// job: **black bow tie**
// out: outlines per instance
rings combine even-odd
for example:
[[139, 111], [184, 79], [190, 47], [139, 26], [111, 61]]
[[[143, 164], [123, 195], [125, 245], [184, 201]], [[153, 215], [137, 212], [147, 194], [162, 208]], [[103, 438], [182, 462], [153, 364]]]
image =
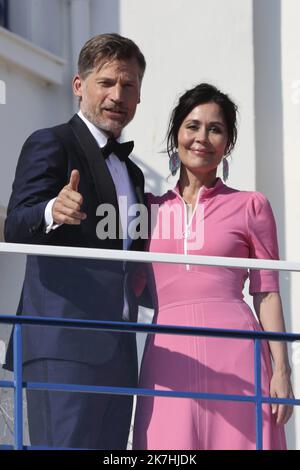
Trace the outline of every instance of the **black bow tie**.
[[109, 138], [105, 146], [101, 148], [102, 153], [105, 159], [108, 158], [111, 153], [114, 153], [121, 161], [125, 161], [132, 151], [134, 147], [134, 142], [130, 141], [122, 143], [117, 142], [114, 138]]

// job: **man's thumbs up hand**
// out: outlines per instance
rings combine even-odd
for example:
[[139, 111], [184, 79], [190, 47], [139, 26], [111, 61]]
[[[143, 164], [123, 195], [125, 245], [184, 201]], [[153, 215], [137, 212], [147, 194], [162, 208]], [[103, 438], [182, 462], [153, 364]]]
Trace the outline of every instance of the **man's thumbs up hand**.
[[78, 191], [79, 184], [80, 180], [80, 174], [78, 170], [72, 170], [70, 177], [69, 183], [61, 190], [56, 199], [53, 205], [52, 210], [52, 215], [53, 219], [56, 224], [61, 224], [80, 225], [81, 221], [86, 219], [87, 215], [83, 212], [81, 212], [81, 207], [83, 203], [83, 197]]
[[80, 175], [78, 170], [72, 170], [70, 177], [69, 183], [67, 186], [72, 190], [76, 192], [78, 191], [78, 188], [80, 179]]

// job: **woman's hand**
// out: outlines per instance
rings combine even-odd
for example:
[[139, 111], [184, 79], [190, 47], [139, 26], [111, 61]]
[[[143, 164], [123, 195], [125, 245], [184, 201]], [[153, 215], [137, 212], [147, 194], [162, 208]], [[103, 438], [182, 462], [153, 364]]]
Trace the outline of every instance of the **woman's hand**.
[[[270, 396], [273, 398], [294, 398], [290, 377], [291, 371], [289, 364], [286, 342], [282, 341], [269, 341], [269, 344], [274, 365], [273, 374], [270, 384]], [[256, 313], [264, 331], [279, 332], [286, 332], [284, 321], [281, 298], [278, 292], [262, 292], [254, 295], [254, 304]], [[293, 409], [293, 405], [277, 404], [271, 404], [272, 414], [275, 416], [277, 425], [282, 425], [286, 423], [292, 415]]]
[[[270, 396], [273, 398], [289, 398], [293, 399], [294, 397], [292, 386], [290, 378], [290, 372], [278, 370], [275, 367], [273, 374], [270, 384]], [[271, 403], [272, 414], [276, 416], [276, 425], [283, 425], [287, 423], [291, 416], [293, 412], [293, 405], [280, 404], [276, 403]]]

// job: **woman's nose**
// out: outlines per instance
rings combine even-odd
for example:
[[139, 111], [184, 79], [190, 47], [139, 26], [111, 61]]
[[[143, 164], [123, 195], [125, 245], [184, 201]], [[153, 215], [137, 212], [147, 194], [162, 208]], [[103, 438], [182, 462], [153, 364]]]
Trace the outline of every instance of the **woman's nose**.
[[199, 129], [196, 136], [196, 140], [200, 142], [207, 142], [208, 140], [208, 132], [204, 127], [200, 129]]

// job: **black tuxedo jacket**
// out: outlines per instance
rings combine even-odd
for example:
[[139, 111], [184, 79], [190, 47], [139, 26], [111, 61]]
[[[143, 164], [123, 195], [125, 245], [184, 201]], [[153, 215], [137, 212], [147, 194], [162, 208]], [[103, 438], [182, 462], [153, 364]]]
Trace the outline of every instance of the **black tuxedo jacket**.
[[[76, 114], [68, 123], [54, 127], [37, 131], [28, 138], [22, 149], [18, 163], [5, 226], [5, 238], [7, 242], [113, 249], [122, 249], [122, 238], [101, 240], [97, 237], [96, 227], [100, 220], [95, 213], [99, 204], [110, 203], [115, 207], [117, 218], [117, 227], [119, 217], [117, 197], [113, 181], [98, 144], [83, 121]], [[36, 256], [28, 256], [23, 288], [17, 315], [27, 315], [83, 319], [122, 321], [123, 303], [127, 276], [122, 262], [89, 260]], [[53, 358], [99, 364], [107, 362], [113, 355], [121, 334], [85, 330], [84, 332], [65, 328], [28, 326], [23, 329], [24, 361], [40, 358]], [[72, 169], [79, 169], [80, 181], [78, 191], [82, 194], [84, 201], [81, 209], [87, 214], [87, 219], [78, 226], [64, 225], [46, 235], [45, 229], [44, 212], [47, 204], [68, 183]], [[139, 203], [144, 203], [144, 179], [142, 171], [128, 158], [126, 164]], [[137, 306], [133, 295], [128, 291], [131, 321], [136, 321]], [[144, 247], [144, 240], [138, 239], [131, 244], [131, 249], [141, 251]], [[6, 362], [11, 363], [11, 349]]]

